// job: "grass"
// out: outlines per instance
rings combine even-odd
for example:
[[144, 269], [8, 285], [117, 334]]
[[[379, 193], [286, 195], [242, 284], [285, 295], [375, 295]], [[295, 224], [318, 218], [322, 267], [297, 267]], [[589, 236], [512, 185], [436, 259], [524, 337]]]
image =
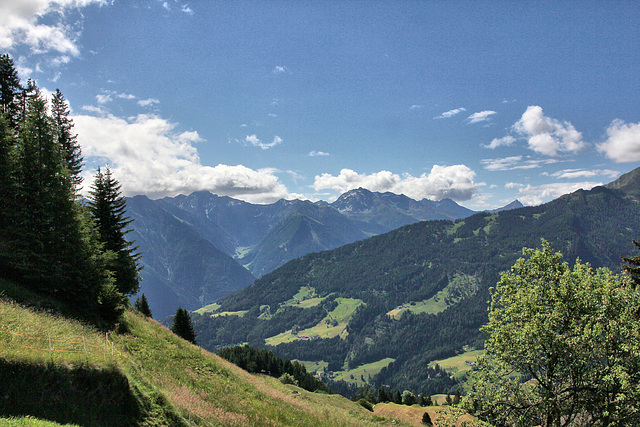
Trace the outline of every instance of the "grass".
[[303, 339], [302, 336], [312, 337], [316, 336], [320, 338], [332, 338], [337, 336], [346, 337], [346, 327], [358, 307], [364, 303], [363, 300], [350, 298], [336, 298], [335, 300], [339, 305], [333, 310], [322, 320], [314, 326], [297, 332], [295, 335], [291, 329], [275, 336], [265, 339], [265, 344], [275, 346], [284, 343]]
[[212, 303], [197, 310], [195, 310], [195, 312], [201, 315], [203, 315], [209, 313], [213, 313], [217, 311], [221, 306], [221, 305], [216, 303]]
[[470, 350], [458, 355], [445, 359], [432, 361], [429, 365], [433, 366], [437, 364], [455, 378], [459, 378], [472, 369], [473, 368], [466, 363], [467, 361], [476, 362], [477, 358], [486, 352], [483, 350]]
[[361, 365], [349, 370], [335, 372], [334, 380], [343, 380], [343, 381], [361, 386], [368, 384], [370, 378], [372, 378], [377, 374], [385, 367], [396, 360], [392, 358], [386, 358], [379, 361]]
[[61, 424], [54, 422], [39, 419], [28, 416], [26, 417], [14, 417], [4, 418], [0, 417], [0, 425], [8, 427], [57, 427], [61, 426], [70, 427], [76, 427], [76, 424]]
[[400, 319], [405, 312], [410, 312], [416, 314], [422, 313], [437, 314], [445, 310], [450, 306], [459, 302], [463, 299], [477, 292], [479, 280], [474, 276], [457, 273], [449, 282], [446, 287], [427, 300], [415, 302], [406, 303], [399, 307], [388, 312], [387, 315], [395, 319]]
[[[68, 424], [106, 426], [130, 425], [157, 426], [187, 425], [228, 426], [338, 426], [396, 425], [392, 420], [376, 416], [359, 405], [340, 396], [311, 393], [291, 385], [284, 385], [274, 378], [252, 375], [210, 353], [177, 337], [156, 321], [140, 317], [132, 310], [127, 311], [117, 333], [105, 334], [87, 325], [55, 315], [35, 311], [6, 300], [0, 300], [0, 330], [7, 331], [0, 336], [0, 382], [3, 386], [0, 404], [0, 418], [9, 425], [51, 426]], [[64, 347], [82, 341], [86, 343], [97, 346], [86, 353], [76, 347]], [[49, 352], [49, 335], [56, 340], [54, 349], [63, 351]]]
[[374, 406], [374, 414], [381, 416], [387, 419], [392, 419], [414, 426], [425, 426], [421, 423], [424, 412], [428, 412], [435, 427], [464, 425], [466, 427], [490, 427], [489, 425], [480, 421], [476, 418], [461, 410], [454, 407], [444, 406], [437, 406], [421, 407], [418, 405], [409, 406], [392, 403], [380, 403]]

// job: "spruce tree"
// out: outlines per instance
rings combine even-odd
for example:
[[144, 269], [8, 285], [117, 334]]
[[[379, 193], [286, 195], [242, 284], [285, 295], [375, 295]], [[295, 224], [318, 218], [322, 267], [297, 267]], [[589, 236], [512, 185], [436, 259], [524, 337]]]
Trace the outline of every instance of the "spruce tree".
[[137, 251], [137, 247], [132, 247], [133, 242], [127, 241], [125, 235], [131, 231], [128, 227], [132, 220], [126, 216], [126, 200], [121, 195], [121, 184], [112, 176], [111, 171], [107, 165], [104, 172], [98, 169], [90, 194], [89, 206], [92, 214], [97, 224], [100, 237], [105, 249], [112, 252], [115, 256], [110, 268], [116, 281], [117, 289], [123, 294], [129, 296], [138, 292], [140, 279], [139, 274], [140, 269], [138, 262], [141, 256]]
[[134, 308], [141, 312], [144, 316], [148, 317], [152, 317], [152, 313], [148, 303], [148, 301], [144, 293], [139, 297], [137, 298], [134, 304]]
[[0, 112], [4, 114], [7, 121], [9, 128], [13, 130], [12, 134], [15, 135], [17, 134], [19, 119], [18, 120], [19, 103], [19, 99], [23, 89], [12, 59], [7, 53], [0, 56]]
[[66, 166], [70, 175], [71, 184], [76, 195], [80, 189], [82, 181], [81, 175], [83, 163], [80, 146], [77, 140], [77, 135], [72, 133], [73, 124], [69, 116], [70, 112], [66, 100], [58, 88], [53, 95], [51, 108], [55, 134], [56, 139]]
[[186, 309], [179, 307], [174, 317], [172, 326], [171, 331], [182, 338], [196, 345], [196, 337], [192, 322], [189, 314]]

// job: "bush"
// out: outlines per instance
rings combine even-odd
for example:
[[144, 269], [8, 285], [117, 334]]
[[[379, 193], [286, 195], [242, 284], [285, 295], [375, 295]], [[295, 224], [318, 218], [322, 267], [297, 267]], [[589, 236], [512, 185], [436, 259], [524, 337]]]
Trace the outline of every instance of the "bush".
[[298, 382], [294, 377], [294, 376], [288, 373], [284, 373], [279, 379], [282, 384], [291, 384], [297, 386], [298, 386]]
[[372, 412], [373, 412], [374, 408], [373, 404], [367, 400], [363, 398], [361, 398], [356, 402], [366, 409]]

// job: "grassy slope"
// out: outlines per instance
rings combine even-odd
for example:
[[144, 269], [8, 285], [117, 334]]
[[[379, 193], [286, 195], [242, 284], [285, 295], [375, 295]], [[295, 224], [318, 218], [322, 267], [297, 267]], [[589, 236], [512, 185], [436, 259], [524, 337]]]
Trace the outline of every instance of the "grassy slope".
[[[0, 334], [0, 382], [5, 384], [0, 406], [0, 424], [45, 426], [56, 425], [18, 417], [28, 415], [61, 423], [73, 423], [83, 425], [188, 425], [189, 419], [197, 425], [320, 426], [399, 425], [390, 418], [380, 419], [358, 405], [339, 396], [310, 393], [272, 378], [252, 375], [210, 353], [177, 337], [155, 321], [142, 319], [132, 311], [127, 312], [123, 324], [128, 332], [109, 334], [110, 344], [105, 352], [105, 335], [81, 323], [24, 308], [4, 299], [0, 305]], [[54, 351], [51, 357], [48, 348], [48, 334], [52, 336]], [[84, 352], [84, 344], [88, 349], [88, 356]]]
[[386, 418], [392, 418], [410, 425], [418, 426], [422, 425], [422, 418], [424, 413], [428, 412], [435, 427], [448, 426], [455, 426], [462, 425], [468, 427], [490, 427], [489, 425], [478, 420], [474, 417], [454, 407], [442, 406], [421, 407], [417, 405], [408, 406], [391, 403], [379, 403], [374, 408], [374, 414], [382, 416]]

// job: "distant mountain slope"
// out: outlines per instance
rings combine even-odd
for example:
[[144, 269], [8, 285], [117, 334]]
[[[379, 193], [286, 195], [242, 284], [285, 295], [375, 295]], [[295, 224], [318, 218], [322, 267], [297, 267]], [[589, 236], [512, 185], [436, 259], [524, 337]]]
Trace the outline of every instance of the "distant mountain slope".
[[[497, 282], [500, 272], [508, 269], [521, 254], [522, 247], [538, 247], [543, 237], [571, 263], [578, 257], [597, 266], [606, 266], [619, 273], [621, 257], [633, 252], [631, 240], [640, 238], [640, 205], [636, 195], [639, 189], [638, 170], [605, 187], [597, 187], [589, 191], [581, 190], [540, 206], [477, 214], [462, 220], [422, 222], [332, 250], [308, 255], [292, 261], [259, 279], [252, 285], [220, 300], [218, 312], [242, 312], [244, 317], [197, 317], [196, 326], [203, 346], [211, 348], [247, 341], [254, 345], [272, 344], [276, 353], [283, 357], [328, 364], [328, 370], [342, 370], [388, 358], [396, 359], [371, 380], [376, 385], [384, 384], [430, 393], [427, 366], [431, 360], [451, 356], [467, 345], [476, 346], [483, 340], [477, 328], [485, 322], [489, 288]], [[337, 311], [349, 309], [351, 314], [338, 318]]]
[[[128, 199], [128, 210], [134, 230], [129, 237], [135, 240], [143, 253], [142, 290], [149, 299], [152, 311], [157, 318], [174, 313], [179, 305], [191, 310], [210, 303], [227, 294], [251, 283], [254, 276], [259, 277], [294, 259], [309, 253], [331, 249], [387, 231], [402, 225], [429, 218], [457, 218], [470, 211], [449, 200], [434, 202], [424, 200], [419, 202], [389, 193], [372, 193], [361, 189], [350, 192], [350, 197], [343, 197], [333, 204], [296, 200], [283, 200], [267, 205], [256, 205], [202, 191], [153, 201], [141, 195]], [[358, 203], [358, 197], [365, 197], [371, 200], [371, 207]]]
[[141, 291], [147, 296], [152, 312], [157, 319], [174, 313], [179, 305], [191, 311], [236, 290], [245, 287], [253, 281], [254, 277], [234, 260], [219, 250], [201, 235], [193, 225], [174, 216], [160, 204], [153, 201], [144, 196], [137, 196], [127, 200], [128, 215], [134, 220], [135, 228], [129, 235], [136, 243], [143, 254], [142, 263], [144, 267], [142, 271]]

